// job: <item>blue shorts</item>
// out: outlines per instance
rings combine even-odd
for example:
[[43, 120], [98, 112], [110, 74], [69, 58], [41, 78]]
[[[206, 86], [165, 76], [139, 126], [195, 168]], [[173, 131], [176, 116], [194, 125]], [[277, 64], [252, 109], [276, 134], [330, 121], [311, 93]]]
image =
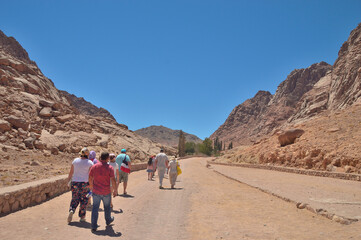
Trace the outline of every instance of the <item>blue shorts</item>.
[[150, 169], [145, 170], [149, 173], [150, 172], [154, 172], [152, 171], [154, 170]]

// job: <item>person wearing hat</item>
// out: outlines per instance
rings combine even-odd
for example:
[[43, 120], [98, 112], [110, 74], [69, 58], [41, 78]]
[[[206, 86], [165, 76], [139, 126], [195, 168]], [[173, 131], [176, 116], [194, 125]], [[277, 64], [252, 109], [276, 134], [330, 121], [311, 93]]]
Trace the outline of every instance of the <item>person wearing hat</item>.
[[131, 166], [131, 162], [130, 158], [126, 153], [126, 149], [122, 149], [120, 154], [116, 157], [116, 163], [118, 163], [119, 167], [119, 183], [123, 182], [123, 194], [125, 195], [127, 194], [126, 187], [127, 189], [128, 175], [130, 174]]
[[70, 170], [67, 181], [71, 184], [72, 198], [70, 205], [68, 217], [67, 220], [69, 224], [72, 220], [73, 215], [77, 207], [80, 203], [79, 215], [81, 223], [85, 221], [86, 207], [88, 203], [88, 198], [85, 196], [90, 192], [89, 185], [89, 173], [90, 169], [93, 165], [92, 161], [88, 159], [89, 154], [89, 150], [87, 148], [83, 148], [80, 153], [80, 157], [75, 159], [72, 163]]

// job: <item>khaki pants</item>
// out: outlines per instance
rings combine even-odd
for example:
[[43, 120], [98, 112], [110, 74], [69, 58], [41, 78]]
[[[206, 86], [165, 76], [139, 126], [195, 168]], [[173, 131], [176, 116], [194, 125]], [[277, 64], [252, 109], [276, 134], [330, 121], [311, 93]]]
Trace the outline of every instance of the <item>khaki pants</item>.
[[176, 182], [177, 176], [178, 175], [177, 172], [170, 172], [169, 175], [170, 183], [172, 187], [174, 186]]
[[165, 167], [158, 167], [157, 170], [158, 170], [159, 182], [160, 186], [162, 186], [164, 176], [166, 169]]

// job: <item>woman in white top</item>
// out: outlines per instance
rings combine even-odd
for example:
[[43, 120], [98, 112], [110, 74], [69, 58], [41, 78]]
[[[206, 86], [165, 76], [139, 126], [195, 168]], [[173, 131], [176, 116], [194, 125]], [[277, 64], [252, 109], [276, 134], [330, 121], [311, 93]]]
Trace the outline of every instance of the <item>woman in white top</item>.
[[83, 148], [80, 153], [80, 158], [76, 158], [72, 163], [70, 171], [68, 177], [68, 183], [71, 179], [71, 183], [72, 199], [70, 205], [68, 218], [67, 220], [69, 224], [72, 220], [73, 215], [80, 202], [79, 216], [81, 222], [85, 222], [86, 208], [88, 203], [88, 199], [87, 195], [91, 189], [88, 188], [89, 184], [88, 180], [89, 174], [90, 169], [93, 165], [92, 161], [88, 159], [89, 154], [89, 150], [87, 148]]
[[[109, 155], [110, 157], [110, 162], [108, 164], [112, 166], [114, 170], [114, 174], [116, 179], [116, 186], [112, 187], [112, 183], [110, 183], [110, 185], [113, 189], [115, 189], [113, 188], [118, 189], [119, 181], [119, 167], [118, 163], [115, 162], [116, 158], [115, 154], [111, 154]], [[111, 208], [113, 208], [112, 199], [111, 200]]]
[[172, 190], [173, 188], [174, 190], [174, 188], [176, 181], [178, 173], [177, 170], [177, 166], [179, 166], [179, 164], [175, 158], [169, 162], [169, 178]]

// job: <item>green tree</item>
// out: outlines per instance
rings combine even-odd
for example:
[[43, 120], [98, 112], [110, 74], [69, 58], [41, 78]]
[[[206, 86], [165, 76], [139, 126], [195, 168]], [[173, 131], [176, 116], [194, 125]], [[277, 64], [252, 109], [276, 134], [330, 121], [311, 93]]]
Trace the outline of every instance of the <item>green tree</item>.
[[185, 147], [185, 152], [187, 155], [191, 155], [195, 153], [196, 149], [196, 144], [193, 142], [186, 142]]
[[212, 144], [213, 146], [212, 140], [208, 138], [205, 138], [205, 139], [201, 145], [199, 146], [200, 148], [200, 152], [205, 154], [209, 156], [211, 156], [213, 149]]
[[185, 155], [185, 147], [186, 143], [185, 142], [185, 138], [184, 134], [182, 130], [180, 130], [179, 139], [178, 149], [179, 157], [184, 157]]

